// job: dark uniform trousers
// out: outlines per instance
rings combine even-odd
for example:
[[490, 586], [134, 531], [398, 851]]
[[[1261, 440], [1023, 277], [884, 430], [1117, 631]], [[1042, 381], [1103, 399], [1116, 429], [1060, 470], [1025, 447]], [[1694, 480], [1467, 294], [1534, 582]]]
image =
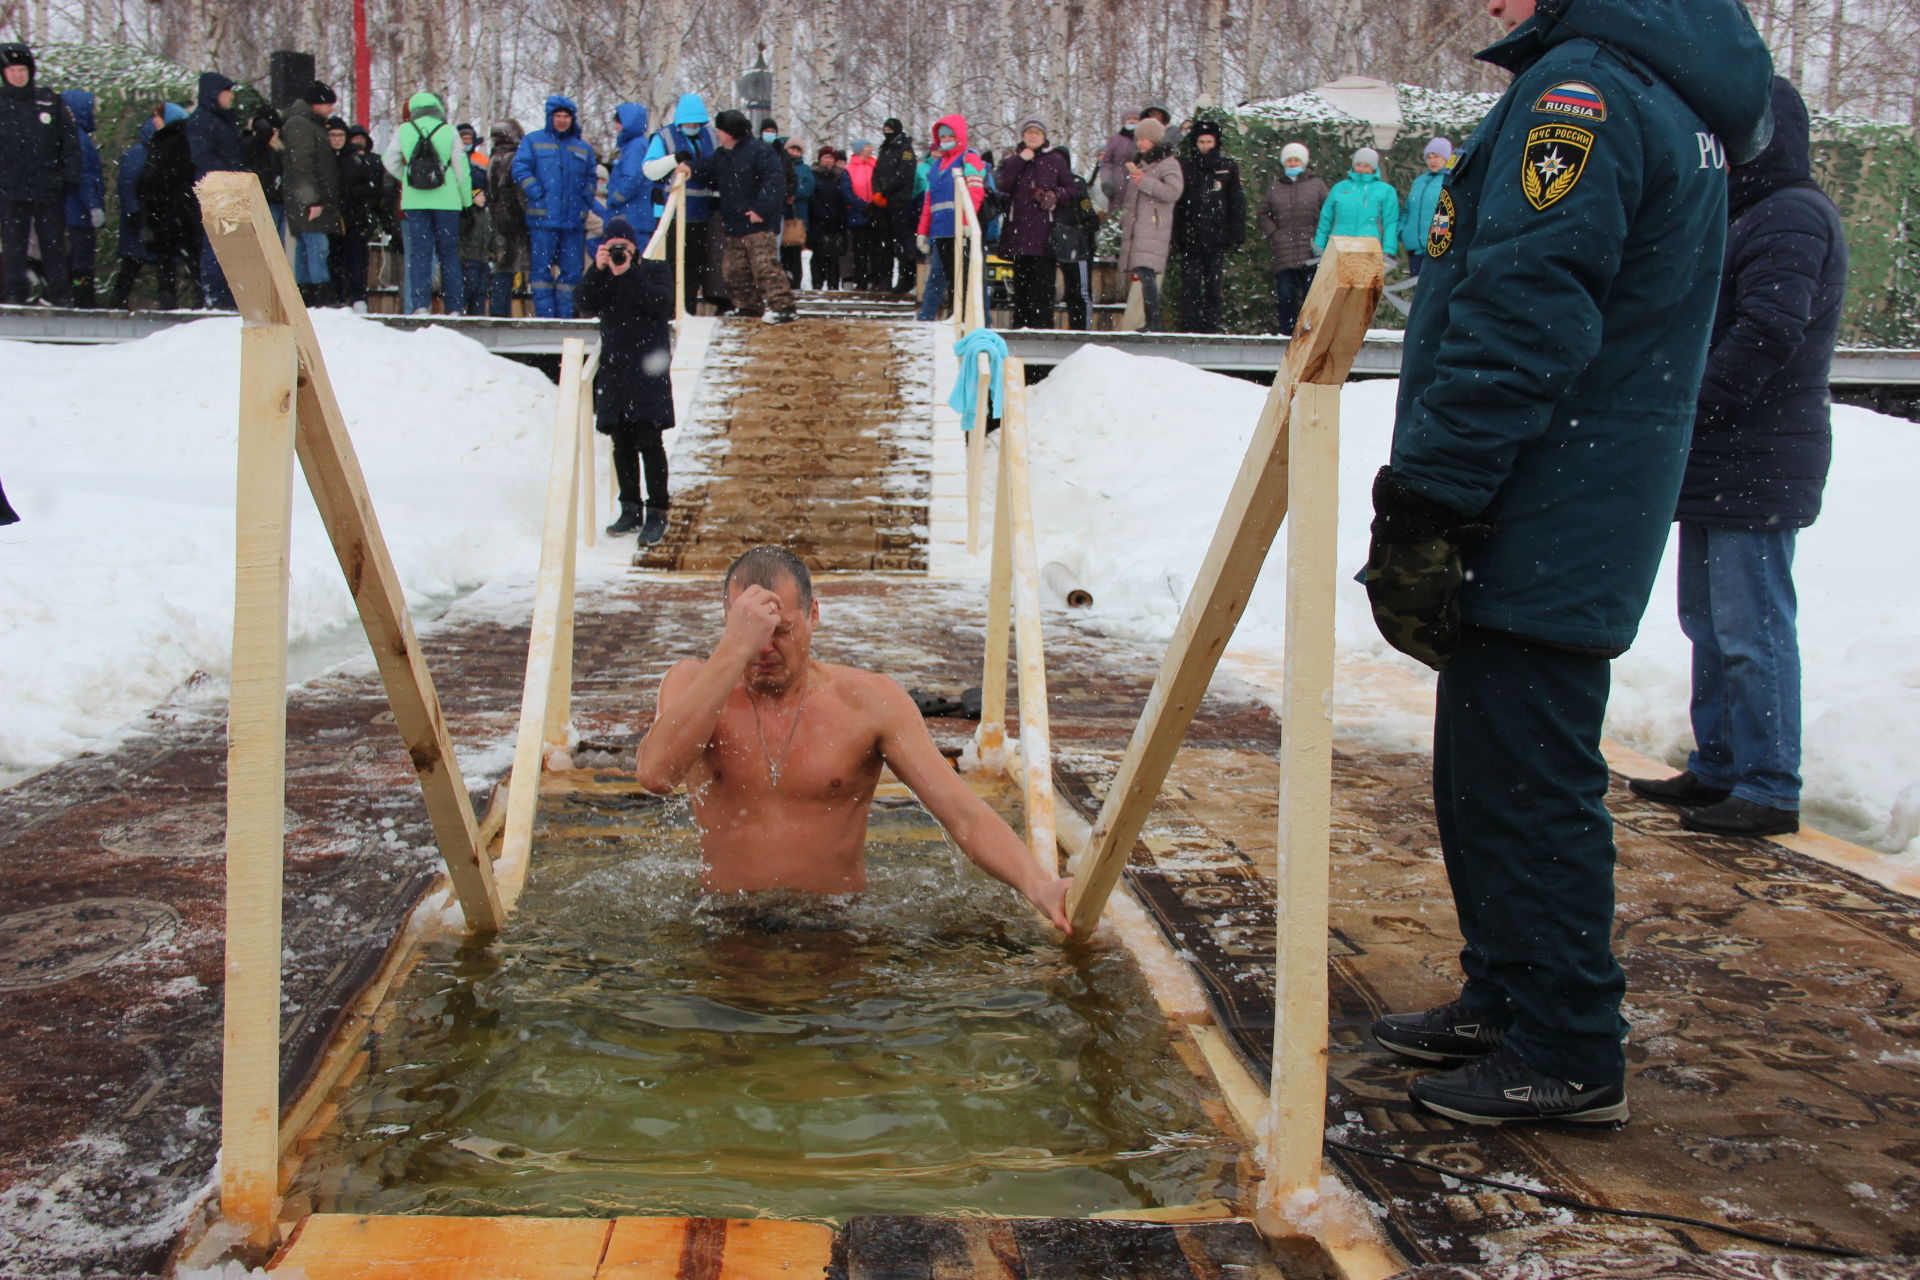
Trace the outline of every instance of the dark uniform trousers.
[[1615, 1084], [1625, 1076], [1619, 1007], [1626, 980], [1612, 952], [1615, 849], [1605, 799], [1609, 774], [1599, 746], [1610, 685], [1610, 662], [1541, 645], [1507, 633], [1470, 626], [1438, 682], [1434, 750], [1434, 799], [1441, 841], [1463, 940], [1464, 1004], [1509, 1031], [1509, 1044], [1537, 1070], [1581, 1083]]

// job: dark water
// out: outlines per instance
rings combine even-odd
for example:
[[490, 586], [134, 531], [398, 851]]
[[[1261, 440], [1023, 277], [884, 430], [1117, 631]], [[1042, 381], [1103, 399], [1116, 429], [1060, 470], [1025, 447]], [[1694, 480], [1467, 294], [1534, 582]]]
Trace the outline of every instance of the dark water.
[[868, 893], [855, 900], [712, 902], [696, 886], [697, 855], [684, 807], [625, 791], [548, 798], [528, 889], [505, 933], [491, 948], [435, 948], [409, 977], [369, 1073], [295, 1186], [321, 1211], [798, 1217], [837, 1220], [862, 1212], [1074, 1216], [1235, 1196], [1235, 1148], [1213, 1128], [1146, 987], [1122, 951], [1075, 961], [1058, 948], [1019, 899], [960, 860], [922, 809], [905, 802], [875, 807]]

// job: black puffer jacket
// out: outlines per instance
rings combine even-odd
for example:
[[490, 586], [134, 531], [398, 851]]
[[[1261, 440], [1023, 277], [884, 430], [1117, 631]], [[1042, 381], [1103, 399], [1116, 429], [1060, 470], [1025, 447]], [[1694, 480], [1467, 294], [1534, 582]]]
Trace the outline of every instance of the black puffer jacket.
[[670, 324], [673, 313], [673, 281], [671, 264], [640, 259], [619, 275], [590, 265], [576, 291], [575, 302], [581, 316], [598, 316], [602, 358], [595, 382], [594, 397], [597, 427], [604, 431], [615, 425], [645, 423], [671, 428], [675, 419], [669, 367], [671, 363]]
[[277, 134], [283, 123], [279, 113], [264, 107], [249, 122], [248, 130], [242, 141], [242, 151], [245, 167], [256, 175], [270, 205], [284, 204], [284, 148]]
[[1808, 110], [1785, 78], [1775, 78], [1773, 98], [1775, 129], [1772, 144], [1756, 160], [1732, 170], [1725, 266], [1678, 514], [1680, 520], [1717, 527], [1757, 530], [1807, 527], [1818, 515], [1831, 457], [1830, 368], [1844, 301], [1849, 256], [1840, 221], [1832, 202], [1811, 179]]
[[7, 45], [13, 58], [29, 68], [28, 84], [17, 88], [0, 81], [0, 201], [58, 202], [81, 184], [81, 151], [77, 128], [59, 93], [39, 86], [33, 76], [35, 68], [31, 53], [22, 45]]
[[[770, 144], [752, 138], [742, 140], [731, 149], [722, 148], [695, 164], [695, 181], [718, 193], [720, 213], [726, 234], [737, 237], [760, 231], [778, 231], [785, 208], [788, 176], [787, 160]], [[757, 224], [747, 217], [749, 210], [761, 216]]]
[[172, 121], [154, 134], [148, 146], [146, 162], [135, 183], [142, 214], [142, 244], [148, 252], [164, 257], [179, 253], [196, 254], [202, 233], [200, 214], [193, 186], [196, 176], [187, 136], [187, 120]]
[[879, 148], [873, 175], [873, 190], [877, 196], [884, 196], [886, 203], [884, 208], [895, 213], [905, 209], [917, 215], [912, 198], [915, 176], [915, 156], [904, 130], [888, 135]]
[[196, 105], [185, 123], [187, 139], [197, 176], [220, 171], [241, 171], [246, 168], [240, 135], [232, 108], [221, 108], [217, 101], [219, 93], [236, 86], [230, 78], [215, 72], [206, 72], [200, 76]]
[[354, 137], [367, 137], [365, 130], [356, 126], [349, 130], [349, 144], [333, 154], [338, 166], [341, 207], [346, 234], [366, 240], [386, 225], [387, 217], [385, 184], [388, 177], [379, 159], [371, 150], [360, 150], [353, 145]]
[[[1244, 241], [1246, 229], [1246, 204], [1238, 163], [1224, 154], [1219, 145], [1221, 137], [1218, 127], [1210, 122], [1202, 122], [1193, 129], [1181, 160], [1185, 185], [1175, 210], [1177, 246], [1186, 252], [1217, 252], [1237, 250]], [[1211, 152], [1201, 153], [1193, 141], [1203, 134], [1212, 136], [1216, 144]]]

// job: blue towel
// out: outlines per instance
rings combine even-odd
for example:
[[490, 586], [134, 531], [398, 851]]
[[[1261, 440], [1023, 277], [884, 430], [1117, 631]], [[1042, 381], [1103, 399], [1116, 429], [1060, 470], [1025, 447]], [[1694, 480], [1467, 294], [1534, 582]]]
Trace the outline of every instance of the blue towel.
[[1000, 412], [1003, 398], [1003, 364], [1008, 355], [1006, 344], [997, 332], [985, 327], [974, 330], [955, 344], [955, 350], [960, 360], [960, 372], [949, 400], [950, 406], [958, 413], [963, 430], [972, 430], [976, 415], [977, 356], [983, 352], [988, 355], [990, 364], [990, 405], [996, 417]]

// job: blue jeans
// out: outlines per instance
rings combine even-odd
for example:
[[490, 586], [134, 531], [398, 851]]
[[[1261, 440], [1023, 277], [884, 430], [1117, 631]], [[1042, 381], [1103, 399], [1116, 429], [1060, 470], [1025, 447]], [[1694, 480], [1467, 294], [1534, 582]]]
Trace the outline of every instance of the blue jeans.
[[1310, 288], [1314, 272], [1313, 267], [1303, 266], [1274, 272], [1276, 305], [1277, 333], [1291, 336], [1297, 323], [1300, 311]]
[[459, 314], [463, 303], [463, 276], [458, 250], [459, 210], [407, 210], [402, 222], [405, 263], [405, 309], [407, 313], [430, 309], [432, 298], [431, 286], [433, 266], [436, 257], [440, 267], [442, 294], [446, 315]]
[[1693, 645], [1691, 717], [1696, 745], [1687, 768], [1706, 785], [1731, 789], [1736, 797], [1777, 809], [1798, 810], [1800, 794], [1801, 706], [1796, 593], [1791, 573], [1797, 530], [1748, 531], [1680, 523], [1678, 605], [1681, 628]]
[[294, 251], [293, 264], [295, 281], [299, 284], [317, 284], [330, 282], [331, 278], [328, 265], [330, 247], [328, 236], [323, 232], [298, 233], [294, 238]]
[[[566, 230], [531, 228], [529, 234], [531, 264], [530, 273], [530, 292], [537, 317], [571, 318], [574, 314], [574, 290], [583, 275], [585, 236], [584, 229]], [[557, 284], [552, 275], [557, 266], [559, 278]]]
[[[949, 267], [953, 257], [954, 242], [952, 238], [932, 239], [928, 273], [917, 319], [928, 321], [936, 319], [947, 298]], [[985, 290], [985, 281], [983, 277], [980, 282], [983, 296], [981, 313], [990, 328], [992, 323]]]

